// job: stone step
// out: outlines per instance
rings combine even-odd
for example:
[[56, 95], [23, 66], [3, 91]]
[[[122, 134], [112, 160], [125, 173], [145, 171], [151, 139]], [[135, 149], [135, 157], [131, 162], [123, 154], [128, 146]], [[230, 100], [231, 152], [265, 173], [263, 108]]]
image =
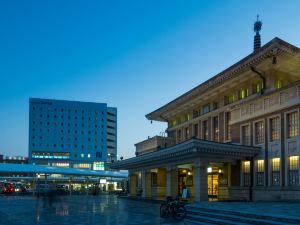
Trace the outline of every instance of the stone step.
[[211, 208], [207, 208], [199, 206], [191, 205], [187, 205], [186, 208], [188, 212], [192, 212], [193, 213], [197, 212], [204, 213], [204, 212], [216, 214], [216, 213], [224, 215], [235, 216], [243, 218], [259, 220], [263, 220], [269, 222], [274, 222], [276, 225], [276, 222], [280, 224], [300, 224], [300, 219], [296, 218], [287, 217], [283, 217], [272, 215], [256, 214], [245, 212], [234, 211], [219, 209]]
[[268, 221], [263, 219], [255, 218], [250, 218], [242, 216], [231, 215], [213, 212], [209, 212], [193, 211], [189, 210], [188, 213], [188, 214], [191, 219], [193, 218], [197, 219], [197, 216], [220, 219], [226, 221], [234, 222], [240, 224], [248, 224], [265, 225], [269, 224], [276, 225], [284, 225], [287, 223], [283, 223], [275, 221]]
[[212, 217], [206, 216], [194, 215], [192, 216], [188, 214], [185, 219], [185, 220], [183, 221], [188, 222], [195, 224], [207, 224], [224, 225], [244, 225], [246, 224], [239, 223], [232, 221], [225, 220]]
[[212, 223], [207, 222], [203, 222], [191, 220], [187, 218], [185, 218], [184, 223], [186, 225], [211, 225]]

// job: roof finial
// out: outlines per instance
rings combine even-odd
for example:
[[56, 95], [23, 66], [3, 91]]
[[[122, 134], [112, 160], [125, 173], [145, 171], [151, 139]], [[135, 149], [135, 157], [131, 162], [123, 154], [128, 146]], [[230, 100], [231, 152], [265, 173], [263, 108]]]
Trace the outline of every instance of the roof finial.
[[254, 24], [254, 32], [256, 33], [254, 37], [254, 51], [257, 51], [261, 46], [261, 38], [259, 32], [261, 31], [262, 23], [259, 19], [259, 15], [257, 15], [257, 20]]

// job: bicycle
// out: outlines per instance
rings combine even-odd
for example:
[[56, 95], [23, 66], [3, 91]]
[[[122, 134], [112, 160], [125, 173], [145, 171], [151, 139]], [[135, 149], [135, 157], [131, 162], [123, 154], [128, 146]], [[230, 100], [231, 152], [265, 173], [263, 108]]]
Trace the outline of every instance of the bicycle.
[[179, 221], [184, 219], [186, 215], [186, 210], [183, 203], [179, 201], [179, 199], [177, 196], [174, 200], [173, 198], [168, 196], [166, 200], [166, 202], [162, 203], [160, 207], [160, 216], [163, 218], [168, 218], [171, 214], [174, 219]]

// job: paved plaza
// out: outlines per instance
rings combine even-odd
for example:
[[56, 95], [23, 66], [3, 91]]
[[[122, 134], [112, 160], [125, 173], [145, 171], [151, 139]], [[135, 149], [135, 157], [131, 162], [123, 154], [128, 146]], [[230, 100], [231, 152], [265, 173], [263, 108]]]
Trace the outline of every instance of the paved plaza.
[[172, 219], [161, 219], [159, 215], [159, 204], [155, 203], [145, 202], [119, 198], [113, 195], [105, 195], [101, 196], [60, 196], [54, 199], [40, 198], [29, 196], [0, 196], [0, 224], [19, 225], [65, 225], [69, 224], [76, 225], [152, 225], [166, 225], [171, 224], [180, 225], [184, 225], [184, 223], [175, 221]]
[[[161, 219], [159, 215], [159, 204], [147, 201], [134, 200], [123, 198], [119, 198], [114, 195], [88, 196], [81, 195], [75, 195], [71, 196], [59, 196], [54, 198], [50, 198], [27, 196], [0, 196], [0, 225], [4, 224], [15, 225], [66, 225], [70, 224], [75, 225], [163, 225], [190, 225], [189, 221], [183, 222], [179, 222], [172, 219]], [[263, 203], [239, 202], [206, 202], [197, 206], [210, 209], [221, 210], [243, 212], [251, 214], [264, 215], [289, 218], [295, 218], [300, 219], [300, 203], [283, 202]]]

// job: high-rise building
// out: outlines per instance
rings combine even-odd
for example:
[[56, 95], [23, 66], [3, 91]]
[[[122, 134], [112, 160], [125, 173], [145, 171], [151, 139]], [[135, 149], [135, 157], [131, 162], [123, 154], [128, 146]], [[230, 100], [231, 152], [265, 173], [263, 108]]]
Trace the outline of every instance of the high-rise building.
[[104, 103], [97, 103], [73, 101], [30, 98], [29, 103], [29, 159], [30, 163], [48, 165], [61, 167], [82, 168], [98, 170], [103, 170], [106, 163], [116, 159], [117, 155], [117, 108], [109, 107]]

